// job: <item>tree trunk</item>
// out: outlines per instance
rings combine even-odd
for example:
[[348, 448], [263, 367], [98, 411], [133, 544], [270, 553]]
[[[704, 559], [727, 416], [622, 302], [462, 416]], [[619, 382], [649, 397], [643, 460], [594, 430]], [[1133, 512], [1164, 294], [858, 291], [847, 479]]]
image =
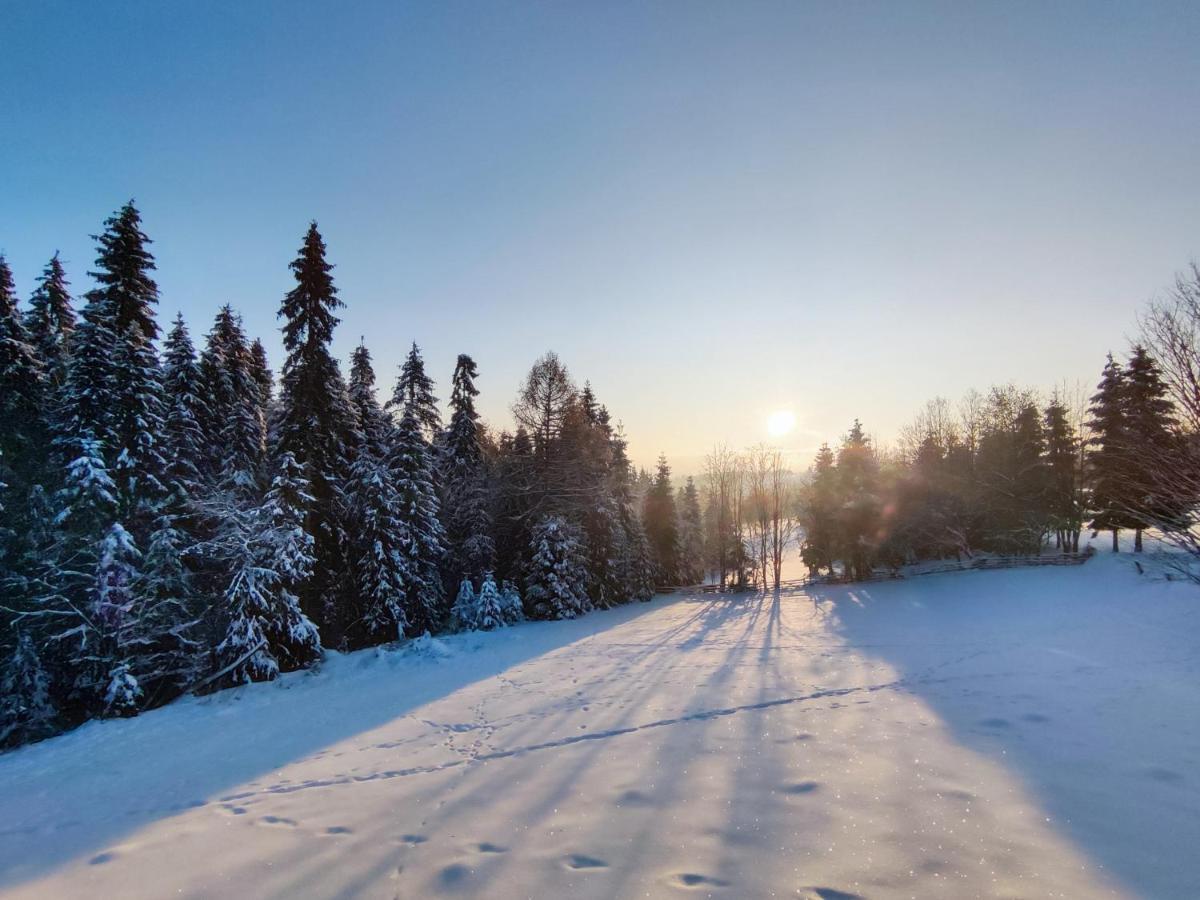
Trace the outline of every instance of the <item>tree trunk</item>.
[[1135, 531], [1135, 537], [1134, 552], [1139, 553], [1143, 551], [1142, 536], [1143, 533], [1141, 528], [1137, 528]]
[[1115, 553], [1119, 552], [1119, 547], [1118, 534], [1119, 532], [1117, 528], [1112, 528], [1112, 551]]

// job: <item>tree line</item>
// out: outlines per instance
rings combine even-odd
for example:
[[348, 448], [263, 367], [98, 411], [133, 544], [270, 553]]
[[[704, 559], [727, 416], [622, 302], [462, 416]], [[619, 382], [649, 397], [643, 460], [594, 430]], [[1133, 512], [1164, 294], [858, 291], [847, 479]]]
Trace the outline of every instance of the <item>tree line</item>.
[[902, 434], [896, 450], [879, 451], [857, 419], [836, 450], [825, 444], [819, 449], [799, 501], [799, 516], [803, 526], [802, 558], [812, 574], [829, 573], [851, 580], [867, 578], [877, 569], [932, 559], [963, 558], [982, 552], [1010, 555], [1037, 555], [1050, 545], [1065, 553], [1079, 553], [1081, 531], [1111, 531], [1113, 551], [1119, 550], [1119, 532], [1133, 530], [1135, 552], [1143, 550], [1142, 532], [1152, 528], [1166, 535], [1189, 534], [1200, 495], [1200, 479], [1189, 485], [1180, 480], [1198, 434], [1180, 419], [1167, 378], [1148, 347], [1138, 344], [1123, 363], [1109, 356], [1096, 391], [1089, 399], [1060, 388], [1042, 405], [1036, 392], [1009, 385], [993, 387], [986, 395], [971, 391], [956, 408], [943, 398], [929, 402]]
[[26, 304], [19, 304], [9, 265], [0, 257], [0, 646], [0, 747], [36, 740], [96, 716], [128, 716], [182, 694], [272, 678], [317, 663], [326, 648], [351, 650], [428, 632], [499, 627], [523, 618], [566, 618], [652, 596], [656, 585], [698, 578], [700, 516], [695, 484], [674, 492], [665, 458], [654, 477], [633, 471], [622, 430], [586, 383], [580, 389], [559, 357], [549, 352], [534, 363], [513, 404], [514, 431], [487, 429], [475, 409], [477, 365], [460, 354], [450, 380], [449, 421], [443, 422], [433, 380], [415, 343], [403, 361], [391, 395], [381, 402], [369, 348], [356, 347], [346, 379], [330, 347], [342, 305], [321, 234], [313, 222], [290, 269], [295, 283], [279, 305], [285, 360], [276, 378], [261, 340], [249, 338], [235, 310], [222, 306], [198, 349], [180, 315], [161, 333], [154, 257], [132, 201], [104, 222], [89, 290], [77, 315], [64, 267], [55, 254]]

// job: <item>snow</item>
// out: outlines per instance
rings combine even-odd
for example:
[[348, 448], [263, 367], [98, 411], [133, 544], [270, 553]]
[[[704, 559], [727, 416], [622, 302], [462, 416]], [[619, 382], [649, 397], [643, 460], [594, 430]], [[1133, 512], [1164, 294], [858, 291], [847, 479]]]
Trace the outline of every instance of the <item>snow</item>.
[[1127, 557], [1101, 556], [1083, 566], [948, 574], [763, 597], [668, 596], [564, 622], [534, 623], [328, 657], [320, 670], [185, 701], [134, 719], [93, 722], [71, 734], [0, 756], [0, 892], [12, 897], [313, 896], [487, 897], [780, 896], [812, 898], [1200, 896], [1200, 591], [1136, 575]]

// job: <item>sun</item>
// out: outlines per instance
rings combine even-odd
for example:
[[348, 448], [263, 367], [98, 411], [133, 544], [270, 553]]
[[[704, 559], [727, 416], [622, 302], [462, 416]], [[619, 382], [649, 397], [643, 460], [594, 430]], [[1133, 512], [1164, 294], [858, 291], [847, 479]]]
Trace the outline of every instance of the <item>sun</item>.
[[794, 428], [796, 421], [795, 416], [790, 410], [780, 410], [772, 413], [768, 418], [767, 423], [767, 430], [770, 435], [774, 437], [780, 437], [790, 432]]

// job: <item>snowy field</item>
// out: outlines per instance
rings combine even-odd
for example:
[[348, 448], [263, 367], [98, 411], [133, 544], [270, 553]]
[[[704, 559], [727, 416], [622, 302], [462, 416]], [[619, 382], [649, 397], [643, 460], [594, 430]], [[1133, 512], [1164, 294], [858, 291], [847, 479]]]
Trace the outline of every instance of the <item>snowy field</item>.
[[1200, 589], [1139, 578], [1124, 559], [1100, 557], [1082, 567], [943, 575], [769, 597], [667, 597], [571, 622], [531, 624], [489, 635], [463, 635], [414, 648], [331, 657], [320, 672], [183, 702], [134, 720], [92, 723], [71, 734], [0, 757], [0, 894], [16, 897], [667, 897], [678, 896], [846, 898], [1200, 897]]

